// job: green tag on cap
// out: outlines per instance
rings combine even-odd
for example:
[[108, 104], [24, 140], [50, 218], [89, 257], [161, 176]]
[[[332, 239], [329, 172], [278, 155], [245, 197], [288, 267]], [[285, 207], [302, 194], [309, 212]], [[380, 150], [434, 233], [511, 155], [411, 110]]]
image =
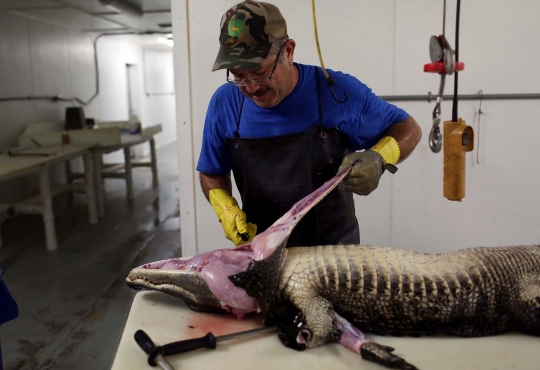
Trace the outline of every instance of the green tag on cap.
[[229, 36], [233, 37], [237, 37], [241, 35], [243, 32], [244, 28], [244, 24], [243, 20], [239, 19], [234, 19], [229, 21], [228, 28], [228, 32]]

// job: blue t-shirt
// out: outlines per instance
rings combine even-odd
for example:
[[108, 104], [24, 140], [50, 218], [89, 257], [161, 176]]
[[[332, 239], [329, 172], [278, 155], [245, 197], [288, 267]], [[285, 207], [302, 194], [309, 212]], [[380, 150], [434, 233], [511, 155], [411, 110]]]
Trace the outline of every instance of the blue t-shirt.
[[[320, 121], [316, 76], [318, 77], [321, 91], [323, 117], [322, 128], [338, 128], [348, 140], [349, 148], [354, 151], [372, 147], [392, 124], [408, 119], [408, 114], [403, 110], [379, 98], [364, 84], [354, 77], [345, 73], [327, 70], [337, 83], [333, 87], [338, 99], [344, 99], [343, 91], [347, 92], [348, 97], [345, 103], [339, 103], [334, 98], [326, 84], [323, 72], [320, 67], [295, 63], [299, 72], [299, 79], [293, 91], [276, 106], [271, 108], [262, 108], [246, 97], [242, 112], [239, 133], [241, 138], [265, 138], [304, 132]], [[231, 169], [231, 162], [226, 140], [233, 137], [237, 127], [237, 121], [244, 96], [238, 87], [228, 84], [224, 84], [216, 90], [210, 101], [206, 116], [201, 150], [197, 170], [208, 175], [227, 175]]]

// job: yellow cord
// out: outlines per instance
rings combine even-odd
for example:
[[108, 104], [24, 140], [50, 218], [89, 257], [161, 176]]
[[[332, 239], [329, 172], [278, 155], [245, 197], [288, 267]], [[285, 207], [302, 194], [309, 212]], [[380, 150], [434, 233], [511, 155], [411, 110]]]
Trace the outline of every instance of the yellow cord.
[[327, 79], [329, 76], [325, 68], [323, 61], [319, 43], [317, 27], [316, 16], [315, 4], [315, 0], [312, 0], [312, 10], [314, 29], [315, 37], [317, 49], [321, 66], [324, 74]]

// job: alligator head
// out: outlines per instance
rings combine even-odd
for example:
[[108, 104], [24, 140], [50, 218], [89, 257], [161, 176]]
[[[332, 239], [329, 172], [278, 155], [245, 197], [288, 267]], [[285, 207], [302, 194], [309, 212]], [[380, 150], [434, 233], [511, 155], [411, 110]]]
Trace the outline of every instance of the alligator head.
[[227, 312], [221, 306], [220, 302], [211, 291], [203, 277], [202, 273], [196, 270], [188, 269], [178, 269], [178, 267], [184, 264], [190, 258], [176, 258], [178, 259], [163, 260], [143, 265], [133, 269], [126, 278], [127, 285], [136, 290], [153, 290], [162, 292], [182, 299], [189, 308], [198, 312]]

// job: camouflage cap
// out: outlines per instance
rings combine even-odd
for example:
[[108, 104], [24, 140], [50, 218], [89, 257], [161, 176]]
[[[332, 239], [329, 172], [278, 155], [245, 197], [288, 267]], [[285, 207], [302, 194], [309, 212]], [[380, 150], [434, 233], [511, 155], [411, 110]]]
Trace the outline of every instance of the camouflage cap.
[[220, 48], [215, 62], [211, 71], [222, 69], [256, 69], [264, 62], [272, 46], [273, 42], [287, 36], [287, 25], [279, 9], [274, 5], [263, 2], [247, 0], [231, 7], [222, 17], [220, 25], [221, 29], [219, 40]]

